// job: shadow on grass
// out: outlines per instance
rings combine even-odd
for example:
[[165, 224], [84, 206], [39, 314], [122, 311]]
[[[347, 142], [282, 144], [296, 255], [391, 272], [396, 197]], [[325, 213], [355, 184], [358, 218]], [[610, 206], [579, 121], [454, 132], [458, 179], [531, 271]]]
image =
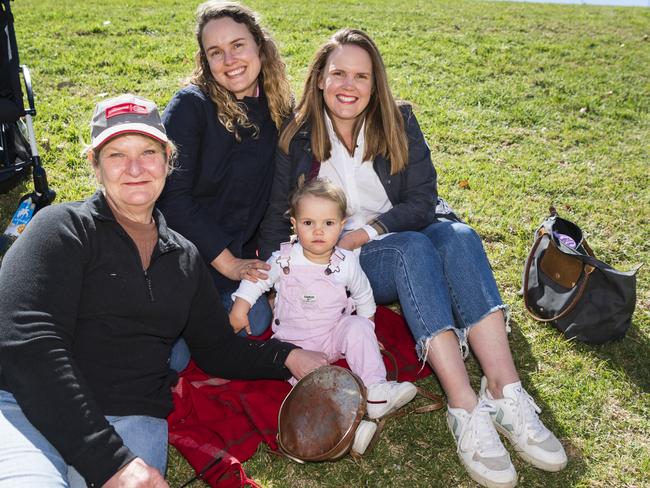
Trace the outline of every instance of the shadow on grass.
[[619, 341], [601, 345], [590, 345], [579, 343], [575, 344], [576, 350], [583, 352], [592, 354], [604, 361], [610, 364], [613, 369], [621, 372], [644, 393], [650, 393], [650, 368], [648, 368], [648, 363], [650, 356], [650, 339], [640, 330], [633, 324], [625, 338]]
[[538, 370], [538, 362], [530, 347], [528, 340], [523, 334], [518, 324], [511, 318], [510, 323], [512, 330], [510, 337], [510, 342], [514, 360], [521, 380], [524, 387], [534, 399], [542, 411], [540, 417], [544, 423], [560, 440], [563, 445], [568, 457], [568, 466], [559, 473], [549, 473], [538, 469], [520, 459], [506, 442], [512, 458], [519, 475], [519, 486], [538, 486], [542, 487], [559, 486], [574, 486], [583, 476], [588, 468], [581, 450], [570, 441], [565, 430], [557, 420], [552, 408], [543, 401], [530, 374]]

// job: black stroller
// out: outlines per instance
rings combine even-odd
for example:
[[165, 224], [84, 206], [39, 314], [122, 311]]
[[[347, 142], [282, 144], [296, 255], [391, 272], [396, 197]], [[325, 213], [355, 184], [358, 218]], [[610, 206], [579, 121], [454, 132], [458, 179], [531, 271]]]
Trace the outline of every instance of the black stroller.
[[[36, 115], [30, 74], [28, 68], [20, 65], [10, 4], [10, 0], [0, 0], [0, 193], [6, 193], [29, 176], [30, 170], [34, 180], [34, 192], [22, 197], [11, 224], [0, 238], [0, 256], [20, 233], [36, 211], [50, 204], [55, 199], [55, 192], [49, 188], [45, 171], [42, 166], [36, 145], [36, 140], [32, 124], [32, 117]], [[21, 73], [29, 106], [25, 110], [21, 81]]]

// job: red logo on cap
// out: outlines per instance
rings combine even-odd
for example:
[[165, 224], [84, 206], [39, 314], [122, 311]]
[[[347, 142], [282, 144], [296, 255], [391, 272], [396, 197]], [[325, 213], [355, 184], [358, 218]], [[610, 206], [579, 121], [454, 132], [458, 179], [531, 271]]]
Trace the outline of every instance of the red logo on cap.
[[110, 118], [118, 115], [134, 113], [135, 114], [141, 114], [145, 115], [149, 113], [145, 106], [139, 105], [132, 103], [125, 103], [109, 107], [105, 111], [106, 119], [110, 119]]

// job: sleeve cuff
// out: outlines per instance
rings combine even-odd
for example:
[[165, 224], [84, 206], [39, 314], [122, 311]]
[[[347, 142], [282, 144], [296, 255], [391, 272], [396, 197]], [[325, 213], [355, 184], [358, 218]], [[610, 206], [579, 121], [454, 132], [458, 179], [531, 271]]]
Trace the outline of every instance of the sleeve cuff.
[[236, 298], [240, 298], [246, 301], [251, 307], [256, 303], [257, 299], [253, 299], [253, 298], [238, 291], [236, 291], [231, 294], [231, 300], [234, 302]]
[[[381, 235], [389, 232], [385, 225], [377, 218], [375, 218], [367, 223], [362, 229], [366, 230], [371, 240], [377, 239], [376, 238]], [[373, 234], [370, 233], [373, 232]]]
[[125, 446], [123, 445], [112, 453], [106, 452], [106, 456], [102, 456], [92, 448], [88, 450], [96, 452], [89, 452], [76, 462], [75, 461], [74, 466], [84, 478], [88, 486], [93, 488], [102, 486], [116, 473], [125, 466], [137, 457]]
[[372, 317], [376, 312], [376, 305], [371, 305], [373, 306], [359, 307], [356, 309], [357, 315], [367, 318]]
[[276, 339], [270, 339], [266, 342], [274, 342], [278, 345], [273, 358], [273, 365], [275, 366], [284, 368], [290, 377], [292, 375], [288, 369], [285, 364], [287, 357], [292, 350], [297, 349], [302, 349], [298, 346], [290, 343], [280, 341]]
[[374, 240], [379, 234], [377, 230], [372, 226], [369, 224], [367, 224], [360, 228], [365, 231], [368, 235], [369, 236], [369, 240]]

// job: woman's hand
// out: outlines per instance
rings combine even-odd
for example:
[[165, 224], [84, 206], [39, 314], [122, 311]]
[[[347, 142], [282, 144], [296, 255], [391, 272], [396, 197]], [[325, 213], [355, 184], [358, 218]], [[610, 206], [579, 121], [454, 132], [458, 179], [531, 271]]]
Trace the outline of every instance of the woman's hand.
[[228, 278], [235, 281], [240, 281], [245, 279], [254, 282], [267, 279], [268, 275], [263, 271], [268, 271], [271, 267], [266, 263], [257, 259], [244, 259], [236, 258], [228, 249], [224, 249], [210, 264], [223, 275]]
[[351, 251], [361, 247], [365, 244], [370, 240], [368, 233], [362, 229], [357, 229], [353, 231], [346, 234], [339, 240], [337, 245], [340, 247]]
[[320, 367], [328, 364], [326, 355], [322, 352], [299, 349], [292, 349], [285, 360], [285, 365], [291, 372], [294, 377], [298, 380], [305, 376], [312, 371]]
[[140, 458], [136, 458], [121, 469], [110, 478], [103, 486], [103, 488], [170, 488], [158, 470], [148, 465]]

